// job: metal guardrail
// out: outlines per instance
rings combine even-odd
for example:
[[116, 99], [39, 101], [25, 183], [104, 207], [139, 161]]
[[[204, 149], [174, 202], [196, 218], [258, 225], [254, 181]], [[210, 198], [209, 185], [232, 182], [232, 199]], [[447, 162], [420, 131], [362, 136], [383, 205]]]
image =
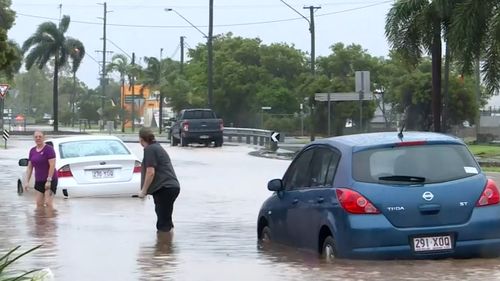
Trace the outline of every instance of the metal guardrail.
[[271, 137], [272, 131], [268, 130], [249, 128], [224, 127], [223, 135], [226, 141], [230, 142], [234, 142], [250, 144], [261, 146], [264, 146], [271, 149], [277, 149], [277, 143], [271, 142]]

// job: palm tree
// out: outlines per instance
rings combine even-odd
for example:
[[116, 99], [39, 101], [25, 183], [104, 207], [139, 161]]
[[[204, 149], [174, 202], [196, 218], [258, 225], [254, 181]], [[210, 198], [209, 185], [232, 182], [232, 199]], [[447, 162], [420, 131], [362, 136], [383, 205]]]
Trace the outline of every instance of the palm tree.
[[159, 98], [159, 122], [158, 126], [160, 135], [162, 131], [163, 117], [163, 92], [161, 91], [162, 73], [162, 62], [157, 59], [158, 58], [152, 57], [144, 57], [144, 60], [147, 65], [143, 72], [143, 78], [141, 81], [142, 87], [148, 87], [152, 90], [158, 89], [160, 93]]
[[112, 57], [112, 61], [107, 67], [108, 71], [117, 72], [118, 72], [120, 76], [121, 90], [121, 114], [122, 132], [125, 132], [124, 108], [124, 95], [125, 79], [129, 71], [130, 66], [128, 60], [126, 56], [122, 54], [117, 54]]
[[473, 65], [478, 64], [478, 61], [482, 61], [482, 68], [481, 70], [484, 75], [484, 81], [489, 94], [493, 94], [500, 90], [500, 5], [499, 0], [463, 0], [460, 4], [456, 5], [452, 22], [451, 37], [454, 50], [464, 72], [471, 72]]
[[66, 39], [66, 45], [70, 51], [69, 56], [71, 59], [71, 69], [73, 81], [73, 91], [70, 98], [72, 118], [71, 123], [74, 128], [75, 111], [76, 95], [76, 74], [85, 55], [85, 48], [81, 42], [71, 38]]
[[132, 59], [132, 61], [128, 68], [127, 73], [128, 78], [132, 95], [132, 106], [131, 110], [132, 118], [132, 132], [136, 131], [135, 130], [136, 109], [135, 108], [135, 85], [137, 80], [141, 80], [143, 73], [141, 66], [137, 64], [135, 64], [135, 54], [133, 54]]
[[389, 42], [396, 51], [402, 55], [403, 59], [411, 65], [416, 65], [424, 53], [430, 53], [432, 60], [432, 107], [434, 131], [441, 132], [441, 118], [442, 104], [441, 91], [442, 37], [442, 31], [446, 24], [446, 12], [450, 3], [448, 0], [401, 0], [394, 3], [387, 16], [386, 21], [386, 36]]
[[53, 108], [54, 132], [58, 132], [58, 124], [59, 120], [58, 115], [58, 81], [59, 69], [67, 63], [71, 51], [71, 47], [76, 46], [83, 46], [83, 44], [77, 40], [65, 36], [69, 26], [70, 21], [70, 17], [65, 14], [57, 26], [52, 22], [45, 22], [39, 25], [35, 33], [24, 42], [22, 49], [24, 53], [28, 52], [25, 58], [25, 66], [28, 71], [35, 63], [41, 70], [52, 57], [54, 62], [53, 87]]

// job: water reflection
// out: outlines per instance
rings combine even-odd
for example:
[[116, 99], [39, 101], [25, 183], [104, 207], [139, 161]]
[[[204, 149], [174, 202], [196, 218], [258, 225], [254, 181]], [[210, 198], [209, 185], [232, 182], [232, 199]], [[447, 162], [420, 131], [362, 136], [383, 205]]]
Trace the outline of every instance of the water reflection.
[[57, 218], [58, 220], [58, 214], [57, 210], [52, 208], [43, 207], [41, 208], [36, 208], [31, 217], [26, 220], [27, 228], [29, 231], [29, 235], [34, 239], [30, 242], [36, 245], [42, 245], [42, 247], [32, 253], [35, 261], [33, 265], [37, 268], [52, 268], [56, 266], [57, 249], [58, 241], [57, 229], [58, 225]]
[[[22, 244], [23, 251], [42, 243], [41, 248], [17, 261], [15, 267], [23, 270], [35, 268], [51, 268], [57, 281], [116, 280], [147, 280], [204, 281], [208, 280], [227, 281], [231, 280], [244, 281], [264, 280], [268, 281], [341, 280], [381, 280], [500, 280], [500, 259], [437, 260], [421, 261], [364, 261], [338, 260], [332, 263], [323, 263], [316, 253], [302, 251], [282, 246], [258, 248], [256, 242], [256, 215], [263, 201], [270, 195], [265, 187], [268, 180], [282, 175], [288, 166], [288, 162], [247, 156], [246, 148], [225, 146], [219, 150], [172, 147], [168, 148], [183, 188], [174, 210], [175, 236], [155, 233], [154, 205], [152, 200], [139, 200], [128, 198], [93, 198], [61, 200], [56, 201], [57, 211], [44, 209], [34, 210], [34, 197], [29, 194], [16, 195], [16, 180], [18, 174], [17, 159], [25, 156], [30, 140], [4, 162], [3, 153], [14, 153], [13, 142], [8, 151], [0, 151], [0, 253]], [[140, 157], [143, 150], [137, 143], [133, 148]], [[495, 180], [500, 183], [500, 173]]]
[[308, 277], [317, 280], [343, 280], [347, 281], [368, 280], [376, 281], [389, 280], [447, 280], [451, 281], [468, 280], [500, 280], [500, 259], [496, 258], [474, 259], [453, 259], [431, 260], [358, 260], [338, 259], [333, 262], [325, 262], [315, 253], [303, 251], [276, 244], [268, 245], [258, 244], [259, 259], [272, 265], [280, 275], [276, 276], [278, 280], [301, 280]]
[[176, 253], [176, 249], [174, 243], [174, 232], [157, 232], [154, 243], [147, 244], [142, 247], [138, 256], [138, 265], [140, 272], [141, 280], [175, 280], [173, 275], [177, 268]]

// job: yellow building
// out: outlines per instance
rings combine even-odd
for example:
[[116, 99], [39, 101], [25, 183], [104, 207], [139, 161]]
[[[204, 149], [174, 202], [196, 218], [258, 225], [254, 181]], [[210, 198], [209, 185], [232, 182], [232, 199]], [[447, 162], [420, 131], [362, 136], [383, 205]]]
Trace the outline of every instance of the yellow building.
[[[155, 112], [157, 112], [159, 108], [159, 99], [157, 91], [153, 92], [147, 87], [143, 87], [142, 85], [135, 85], [133, 89], [128, 85], [125, 85], [121, 90], [121, 99], [123, 102], [121, 106], [123, 108], [130, 113], [132, 112], [132, 102], [134, 99], [134, 104], [136, 124], [140, 124], [149, 127], [153, 127], [157, 125], [153, 117]], [[125, 127], [128, 128], [132, 127], [131, 119], [131, 115], [127, 114], [130, 117], [125, 119]]]

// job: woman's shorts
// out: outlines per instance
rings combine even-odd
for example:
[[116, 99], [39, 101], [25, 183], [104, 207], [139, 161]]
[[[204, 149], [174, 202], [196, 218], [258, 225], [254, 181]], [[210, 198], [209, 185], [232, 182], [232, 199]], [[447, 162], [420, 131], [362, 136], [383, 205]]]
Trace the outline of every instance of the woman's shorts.
[[[42, 193], [45, 193], [45, 187], [46, 181], [36, 181], [34, 187], [34, 189]], [[56, 194], [57, 188], [57, 180], [53, 181], [51, 181], [51, 188], [50, 188], [54, 195]]]

